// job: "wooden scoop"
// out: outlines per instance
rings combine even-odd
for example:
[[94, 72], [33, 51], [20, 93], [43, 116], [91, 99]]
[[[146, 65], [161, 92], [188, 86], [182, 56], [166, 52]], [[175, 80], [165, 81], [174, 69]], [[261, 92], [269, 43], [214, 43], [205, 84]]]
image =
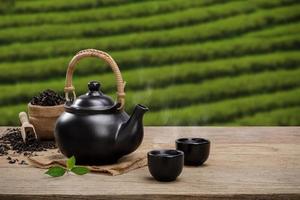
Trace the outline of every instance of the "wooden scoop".
[[26, 143], [26, 139], [27, 135], [31, 134], [35, 136], [36, 139], [38, 139], [34, 126], [29, 122], [28, 117], [26, 112], [21, 112], [19, 113], [19, 117], [21, 124], [21, 133], [24, 143]]

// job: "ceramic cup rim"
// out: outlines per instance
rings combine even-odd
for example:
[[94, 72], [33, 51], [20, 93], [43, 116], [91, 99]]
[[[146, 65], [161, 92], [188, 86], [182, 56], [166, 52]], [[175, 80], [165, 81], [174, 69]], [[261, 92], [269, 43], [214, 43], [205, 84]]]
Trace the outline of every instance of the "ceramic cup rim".
[[[201, 145], [210, 144], [210, 140], [204, 138], [196, 137], [182, 137], [184, 138], [180, 138], [176, 139], [176, 143], [178, 144], [193, 145]], [[191, 141], [193, 142], [190, 142]]]
[[152, 150], [147, 153], [148, 156], [158, 158], [174, 158], [179, 157], [184, 155], [184, 152], [180, 150], [172, 149], [158, 149], [156, 150]]

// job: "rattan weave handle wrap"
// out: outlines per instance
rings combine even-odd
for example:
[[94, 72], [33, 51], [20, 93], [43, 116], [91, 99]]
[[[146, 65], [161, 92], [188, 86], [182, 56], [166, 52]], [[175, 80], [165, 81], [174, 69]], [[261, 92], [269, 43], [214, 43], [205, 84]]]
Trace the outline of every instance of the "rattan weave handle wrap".
[[120, 103], [120, 107], [117, 109], [122, 110], [123, 110], [125, 105], [125, 94], [124, 90], [125, 86], [125, 82], [124, 82], [120, 71], [118, 66], [111, 56], [105, 52], [99, 50], [93, 49], [87, 49], [79, 52], [73, 57], [69, 64], [66, 75], [66, 81], [64, 91], [65, 89], [66, 100], [69, 101], [69, 92], [72, 92], [75, 100], [76, 96], [75, 89], [72, 82], [73, 73], [75, 69], [75, 65], [83, 58], [88, 57], [97, 57], [104, 60], [111, 68], [113, 71], [115, 76], [117, 87], [117, 102]]

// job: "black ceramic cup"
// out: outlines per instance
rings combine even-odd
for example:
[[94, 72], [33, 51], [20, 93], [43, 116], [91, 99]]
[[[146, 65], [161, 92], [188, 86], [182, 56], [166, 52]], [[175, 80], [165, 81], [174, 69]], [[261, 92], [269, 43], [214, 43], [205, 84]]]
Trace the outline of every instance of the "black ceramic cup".
[[176, 149], [184, 152], [184, 163], [185, 165], [198, 166], [202, 165], [208, 158], [209, 157], [210, 149], [210, 141], [206, 139], [200, 138], [181, 138], [176, 140]]
[[181, 173], [183, 168], [184, 160], [184, 154], [182, 151], [169, 149], [170, 150], [155, 150], [148, 152], [148, 167], [151, 174], [156, 180], [165, 182], [172, 181], [176, 180], [176, 179]]

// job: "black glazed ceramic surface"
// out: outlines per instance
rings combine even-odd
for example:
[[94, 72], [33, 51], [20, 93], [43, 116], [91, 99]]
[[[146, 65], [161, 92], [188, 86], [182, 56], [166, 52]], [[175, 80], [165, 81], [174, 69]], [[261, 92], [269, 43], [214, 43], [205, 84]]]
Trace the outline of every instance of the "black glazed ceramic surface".
[[176, 149], [184, 152], [184, 164], [187, 165], [197, 166], [201, 165], [208, 159], [210, 151], [210, 141], [202, 138], [181, 138], [176, 140]]
[[148, 155], [148, 168], [151, 174], [156, 180], [165, 182], [177, 180], [175, 179], [181, 174], [183, 166], [184, 160], [184, 153], [181, 151], [175, 150], [169, 149], [171, 150], [155, 150], [148, 152], [147, 157]]
[[103, 94], [100, 90], [100, 84], [94, 81], [89, 83], [89, 92], [79, 97], [73, 102], [66, 103], [65, 107], [65, 111], [57, 120], [55, 131], [55, 138], [59, 148], [64, 155], [68, 157], [75, 155], [78, 164], [107, 164], [116, 162], [119, 158], [136, 150], [141, 143], [143, 138], [143, 125], [142, 121], [144, 113], [149, 109], [139, 104], [134, 109], [132, 116], [130, 116], [124, 111], [118, 110], [111, 98]]

